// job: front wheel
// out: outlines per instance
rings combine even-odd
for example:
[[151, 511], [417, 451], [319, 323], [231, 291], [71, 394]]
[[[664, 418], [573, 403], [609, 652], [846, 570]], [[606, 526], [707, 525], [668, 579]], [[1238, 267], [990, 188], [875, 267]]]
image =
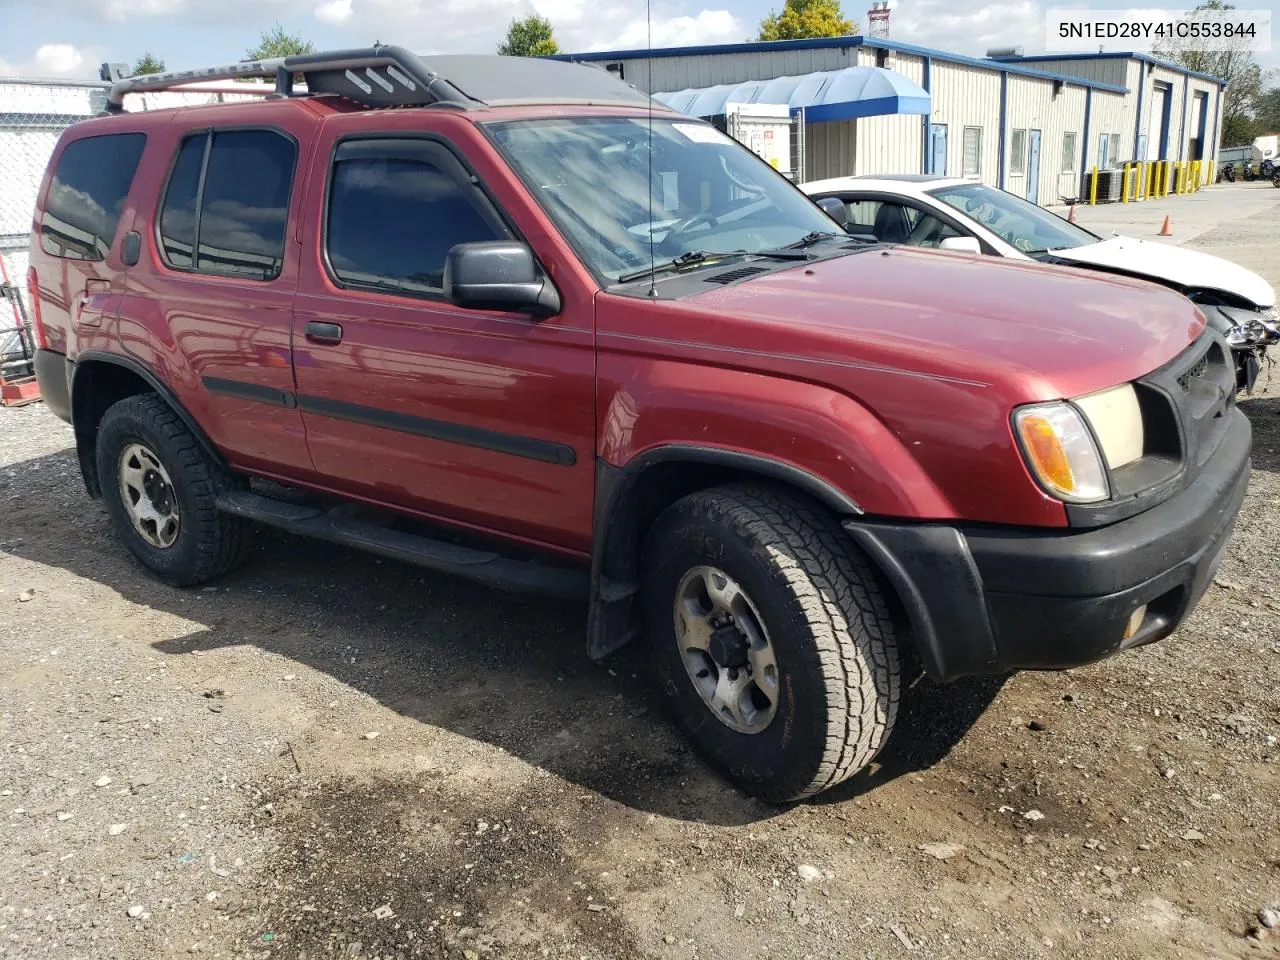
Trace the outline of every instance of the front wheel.
[[161, 580], [177, 587], [202, 583], [230, 570], [243, 558], [246, 542], [246, 522], [218, 511], [214, 502], [219, 489], [231, 480], [207, 454], [173, 409], [161, 398], [153, 394], [129, 397], [109, 407], [99, 426], [96, 451], [100, 488], [118, 534], [139, 562]]
[[663, 697], [696, 748], [722, 773], [746, 791], [768, 802], [788, 802], [812, 796], [845, 780], [870, 763], [889, 737], [900, 701], [901, 670], [895, 630], [873, 569], [833, 520], [805, 501], [761, 487], [731, 486], [694, 493], [668, 508], [650, 529], [645, 548], [644, 612], [651, 654]]

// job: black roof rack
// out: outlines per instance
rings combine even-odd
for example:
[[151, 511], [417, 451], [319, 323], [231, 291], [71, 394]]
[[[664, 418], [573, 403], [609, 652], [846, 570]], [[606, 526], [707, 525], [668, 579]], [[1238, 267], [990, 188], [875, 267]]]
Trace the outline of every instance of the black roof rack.
[[[301, 75], [309, 93], [333, 93], [371, 108], [439, 105], [467, 109], [516, 104], [586, 104], [648, 107], [651, 98], [607, 71], [577, 63], [492, 55], [452, 55], [420, 57], [398, 46], [378, 45], [374, 47], [242, 62], [225, 66], [126, 78], [111, 85], [105, 110], [110, 113], [120, 113], [127, 94], [167, 90], [204, 80], [263, 78], [275, 80], [275, 96], [291, 96], [295, 76]], [[668, 113], [670, 108], [654, 103], [654, 108]]]

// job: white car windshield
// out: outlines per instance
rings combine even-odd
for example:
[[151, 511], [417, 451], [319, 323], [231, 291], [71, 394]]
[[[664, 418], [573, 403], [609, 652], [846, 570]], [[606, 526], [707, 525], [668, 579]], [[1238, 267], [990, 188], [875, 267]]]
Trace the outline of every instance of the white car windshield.
[[964, 184], [926, 191], [935, 199], [959, 211], [993, 232], [1020, 251], [1030, 256], [1039, 256], [1054, 250], [1070, 249], [1099, 242], [1098, 237], [1035, 204], [1006, 192], [981, 184]]
[[652, 159], [647, 118], [599, 117], [545, 119], [496, 123], [487, 126], [500, 151], [589, 266], [611, 282], [649, 267], [651, 254], [658, 263], [684, 256], [749, 255], [794, 244], [814, 234], [841, 234], [838, 225], [792, 185], [744, 147], [706, 123], [655, 118], [652, 123]]

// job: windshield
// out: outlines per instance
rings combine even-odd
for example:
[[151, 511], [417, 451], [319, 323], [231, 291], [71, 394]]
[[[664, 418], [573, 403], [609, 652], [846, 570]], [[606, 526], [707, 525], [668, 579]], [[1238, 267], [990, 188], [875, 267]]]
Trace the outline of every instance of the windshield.
[[687, 254], [752, 254], [791, 245], [814, 233], [839, 234], [841, 229], [818, 207], [744, 147], [703, 122], [653, 119], [651, 198], [647, 118], [560, 118], [492, 124], [489, 128], [501, 152], [592, 268], [611, 282], [650, 266], [650, 236], [652, 232], [654, 262], [662, 263]]
[[1098, 237], [1070, 223], [1035, 204], [1001, 190], [980, 184], [966, 184], [927, 191], [931, 196], [966, 215], [998, 235], [1021, 252], [1031, 256], [1040, 256], [1052, 250], [1069, 249], [1098, 242]]

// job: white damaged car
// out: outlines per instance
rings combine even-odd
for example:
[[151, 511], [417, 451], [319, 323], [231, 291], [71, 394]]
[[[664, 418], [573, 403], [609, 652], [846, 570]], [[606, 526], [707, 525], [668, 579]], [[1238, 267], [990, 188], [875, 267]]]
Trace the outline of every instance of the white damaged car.
[[1163, 243], [1118, 236], [1102, 238], [1027, 200], [972, 180], [919, 175], [833, 178], [802, 184], [801, 188], [851, 234], [872, 236], [879, 241], [1074, 266], [1149, 280], [1178, 290], [1196, 303], [1209, 321], [1227, 339], [1235, 354], [1240, 389], [1251, 390], [1268, 346], [1280, 340], [1275, 290], [1258, 274], [1222, 258]]

